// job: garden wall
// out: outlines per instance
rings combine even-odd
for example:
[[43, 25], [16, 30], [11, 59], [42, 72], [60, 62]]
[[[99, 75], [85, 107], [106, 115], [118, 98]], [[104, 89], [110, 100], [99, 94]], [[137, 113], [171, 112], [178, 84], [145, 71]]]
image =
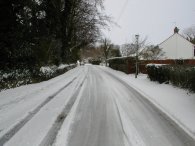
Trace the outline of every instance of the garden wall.
[[[124, 72], [128, 74], [135, 73], [135, 58], [133, 57], [120, 57], [116, 58], [113, 58], [108, 60], [109, 66], [110, 67], [113, 69], [118, 70]], [[142, 73], [147, 73], [146, 65], [149, 64], [163, 64], [180, 65], [195, 65], [195, 59], [176, 60], [170, 59], [166, 59], [168, 60], [139, 60], [139, 72]]]

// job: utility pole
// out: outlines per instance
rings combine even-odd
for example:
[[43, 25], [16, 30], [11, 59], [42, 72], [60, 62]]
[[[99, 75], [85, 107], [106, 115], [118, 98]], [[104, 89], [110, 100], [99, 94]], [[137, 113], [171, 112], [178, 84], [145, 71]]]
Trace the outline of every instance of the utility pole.
[[138, 55], [139, 43], [138, 45], [139, 41], [139, 35], [137, 35], [139, 34], [135, 35], [136, 41], [136, 67], [135, 78], [137, 78], [138, 72]]

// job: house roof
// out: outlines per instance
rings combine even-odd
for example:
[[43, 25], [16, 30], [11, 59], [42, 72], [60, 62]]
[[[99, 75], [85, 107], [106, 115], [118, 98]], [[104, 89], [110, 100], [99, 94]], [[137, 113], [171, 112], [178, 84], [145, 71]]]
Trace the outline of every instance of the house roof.
[[160, 45], [165, 42], [171, 38], [175, 35], [177, 35], [181, 37], [186, 40], [186, 41], [190, 43], [194, 46], [195, 46], [195, 45], [186, 39], [185, 37], [178, 33], [175, 33], [169, 37], [159, 44], [157, 45]]

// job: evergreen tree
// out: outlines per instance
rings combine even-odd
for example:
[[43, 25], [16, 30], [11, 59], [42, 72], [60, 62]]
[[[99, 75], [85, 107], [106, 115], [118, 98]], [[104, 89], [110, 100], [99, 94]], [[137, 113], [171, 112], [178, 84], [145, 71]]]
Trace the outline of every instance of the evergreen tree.
[[79, 57], [79, 53], [80, 48], [95, 42], [100, 35], [100, 27], [106, 25], [107, 17], [100, 13], [98, 8], [102, 6], [102, 0], [1, 0], [0, 5], [0, 68], [9, 67], [16, 67], [14, 66], [23, 67], [29, 67], [45, 65], [50, 64], [58, 64], [61, 62], [67, 62], [76, 61]]
[[13, 49], [14, 44], [16, 41], [14, 37], [14, 29], [17, 24], [16, 21], [17, 18], [16, 18], [13, 6], [12, 7], [13, 1], [9, 0], [1, 0], [0, 3], [0, 68], [4, 68], [12, 62], [11, 57], [12, 59]]

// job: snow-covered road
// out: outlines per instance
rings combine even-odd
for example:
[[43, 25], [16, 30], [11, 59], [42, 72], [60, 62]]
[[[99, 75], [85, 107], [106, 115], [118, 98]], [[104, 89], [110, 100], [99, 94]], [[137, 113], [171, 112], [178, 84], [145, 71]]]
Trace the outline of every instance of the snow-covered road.
[[195, 146], [194, 140], [193, 140], [175, 124], [170, 122], [163, 114], [139, 93], [125, 82], [105, 67], [87, 65], [78, 67], [58, 77], [43, 83], [20, 87], [12, 90], [8, 90], [0, 93], [0, 145], [13, 146], [47, 146], [51, 145], [56, 146]]

